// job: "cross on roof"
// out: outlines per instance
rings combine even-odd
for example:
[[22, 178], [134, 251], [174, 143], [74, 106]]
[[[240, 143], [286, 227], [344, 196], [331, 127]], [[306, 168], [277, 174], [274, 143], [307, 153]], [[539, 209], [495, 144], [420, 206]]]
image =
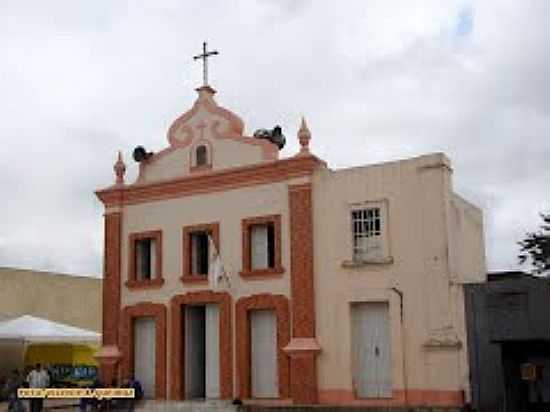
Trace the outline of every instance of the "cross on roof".
[[207, 51], [207, 42], [203, 42], [203, 53], [195, 56], [193, 58], [194, 60], [201, 59], [203, 60], [203, 86], [207, 86], [208, 84], [208, 60], [207, 62], [208, 57], [219, 54], [218, 53], [218, 51]]

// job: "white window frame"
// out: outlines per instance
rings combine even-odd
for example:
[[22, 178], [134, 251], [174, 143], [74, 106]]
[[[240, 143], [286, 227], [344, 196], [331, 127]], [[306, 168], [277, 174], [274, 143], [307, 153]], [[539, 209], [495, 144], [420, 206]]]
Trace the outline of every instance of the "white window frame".
[[[389, 248], [388, 202], [384, 198], [383, 200], [369, 201], [351, 204], [348, 212], [350, 239], [351, 262], [358, 263], [383, 263], [391, 260]], [[365, 246], [371, 243], [373, 246], [362, 253], [357, 253], [358, 247], [356, 240], [356, 225], [364, 226], [366, 236], [358, 237], [363, 240]], [[358, 221], [354, 220], [354, 213], [365, 211], [365, 215]], [[376, 227], [375, 220], [379, 220], [379, 227]], [[369, 216], [369, 211], [373, 212], [374, 216]]]

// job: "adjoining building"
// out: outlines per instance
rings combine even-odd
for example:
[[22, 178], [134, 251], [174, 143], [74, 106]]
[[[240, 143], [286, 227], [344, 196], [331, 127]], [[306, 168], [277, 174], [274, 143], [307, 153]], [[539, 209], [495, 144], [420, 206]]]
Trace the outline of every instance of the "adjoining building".
[[98, 277], [87, 276], [5, 267], [0, 267], [0, 319], [13, 318], [25, 315], [30, 315], [81, 328], [100, 332], [102, 321], [101, 315], [102, 301], [102, 279]]
[[[101, 332], [102, 282], [100, 278], [4, 267], [0, 267], [0, 322], [2, 333], [0, 333], [0, 378], [6, 378], [12, 369], [22, 370], [31, 363], [41, 361], [49, 366], [62, 363], [66, 367], [73, 364], [73, 360], [80, 364], [86, 358], [88, 364], [94, 365], [95, 361], [88, 355], [90, 339], [86, 331]], [[70, 333], [78, 332], [80, 337], [84, 332], [83, 345], [77, 346]]]
[[[156, 399], [239, 398], [249, 402], [262, 399], [273, 403], [359, 405], [422, 405], [461, 406], [470, 398], [463, 283], [485, 281], [482, 211], [453, 192], [451, 162], [442, 152], [398, 161], [334, 170], [310, 151], [312, 134], [303, 119], [298, 132], [299, 154], [279, 159], [280, 141], [247, 136], [241, 118], [216, 104], [214, 89], [206, 85], [197, 89], [198, 97], [190, 110], [175, 120], [168, 132], [168, 146], [154, 154], [138, 148], [139, 176], [133, 184], [124, 183], [125, 167], [121, 154], [114, 167], [116, 184], [95, 192], [104, 205], [105, 251], [101, 369], [104, 381], [133, 373], [142, 382], [147, 397]], [[333, 143], [346, 146], [343, 137]]]
[[472, 405], [475, 410], [481, 412], [522, 412], [526, 411], [549, 410], [550, 406], [550, 325], [547, 308], [550, 301], [550, 279], [537, 277], [520, 272], [500, 272], [489, 274], [487, 283], [466, 285], [466, 301], [470, 366], [472, 391]]

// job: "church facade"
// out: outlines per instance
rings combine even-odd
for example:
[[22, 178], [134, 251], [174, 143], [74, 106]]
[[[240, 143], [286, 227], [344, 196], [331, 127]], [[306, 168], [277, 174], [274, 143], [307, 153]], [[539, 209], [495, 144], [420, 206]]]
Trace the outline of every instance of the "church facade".
[[453, 193], [450, 161], [444, 154], [436, 153], [408, 159], [333, 171], [309, 149], [312, 135], [303, 119], [298, 132], [300, 151], [289, 158], [279, 158], [279, 147], [268, 139], [244, 136], [244, 123], [238, 116], [216, 104], [213, 88], [205, 85], [197, 89], [198, 96], [191, 109], [174, 121], [168, 132], [168, 147], [156, 153], [142, 153], [138, 179], [133, 183], [124, 182], [125, 165], [120, 154], [115, 166], [116, 184], [95, 192], [105, 207], [104, 221], [105, 237], [103, 305], [103, 345], [98, 357], [105, 383], [132, 374], [141, 381], [147, 397], [158, 399], [238, 399], [276, 404], [393, 405], [462, 405], [468, 400], [469, 392], [463, 284], [485, 280], [482, 211]]

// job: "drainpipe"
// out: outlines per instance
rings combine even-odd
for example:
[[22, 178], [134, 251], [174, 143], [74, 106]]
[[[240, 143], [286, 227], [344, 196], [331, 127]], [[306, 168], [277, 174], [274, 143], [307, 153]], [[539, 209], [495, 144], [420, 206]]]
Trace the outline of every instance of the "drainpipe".
[[404, 321], [403, 295], [402, 291], [395, 287], [389, 288], [399, 296], [400, 304], [400, 317], [401, 325], [402, 351], [402, 362], [403, 378], [403, 382], [404, 398], [405, 406], [408, 406], [407, 385], [407, 379], [406, 356], [406, 345]]

